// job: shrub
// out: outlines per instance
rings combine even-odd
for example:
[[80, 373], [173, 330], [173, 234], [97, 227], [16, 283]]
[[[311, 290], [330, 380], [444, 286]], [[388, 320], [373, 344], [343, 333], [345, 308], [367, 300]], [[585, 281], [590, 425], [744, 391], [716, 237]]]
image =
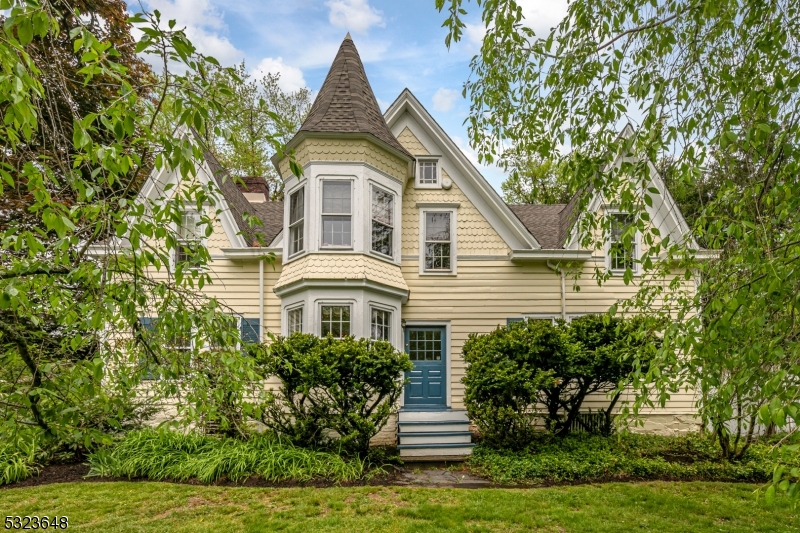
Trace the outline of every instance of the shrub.
[[[579, 417], [584, 400], [590, 394], [616, 391], [602, 411], [604, 420], [598, 429], [608, 435], [612, 428], [611, 414], [619, 397], [621, 389], [638, 363], [646, 364], [657, 344], [654, 334], [642, 329], [637, 319], [626, 319], [588, 315], [574, 319], [570, 324], [536, 320], [515, 323], [484, 335], [471, 335], [463, 349], [467, 368], [465, 378], [465, 402], [470, 415], [489, 444], [515, 448], [523, 446], [533, 435], [533, 423], [537, 416], [543, 416], [547, 429], [560, 436], [565, 436], [577, 424], [585, 424]], [[540, 413], [536, 407], [540, 405], [545, 407]], [[586, 430], [596, 429], [586, 426]]]
[[[586, 315], [573, 319], [566, 328], [567, 339], [574, 347], [564, 351], [570, 355], [567, 359], [558, 361], [543, 361], [547, 368], [551, 368], [558, 379], [555, 385], [542, 391], [538, 399], [547, 406], [547, 424], [549, 429], [559, 436], [567, 435], [575, 424], [585, 424], [579, 417], [584, 400], [589, 394], [598, 393], [611, 396], [607, 405], [601, 411], [603, 422], [599, 428], [601, 434], [608, 435], [613, 431], [612, 414], [624, 386], [629, 382], [631, 373], [637, 368], [647, 368], [647, 364], [658, 345], [658, 340], [653, 332], [643, 327], [645, 323], [638, 318], [626, 319], [601, 315]], [[583, 430], [592, 431], [596, 428], [584, 425]]]
[[489, 334], [482, 335], [471, 334], [462, 349], [468, 371], [462, 381], [465, 385], [465, 402], [470, 419], [476, 424], [483, 438], [487, 443], [497, 446], [519, 448], [523, 446], [532, 438], [534, 429], [533, 424], [538, 412], [536, 407], [539, 393], [542, 389], [556, 385], [555, 371], [546, 368], [545, 361], [558, 361], [570, 358], [563, 328], [543, 321], [531, 321], [508, 328], [501, 327]]
[[326, 447], [336, 446], [344, 453], [368, 453], [370, 440], [386, 423], [402, 392], [403, 372], [411, 370], [412, 366], [407, 354], [398, 351], [388, 342], [347, 337], [342, 339], [322, 338], [309, 334], [296, 333], [287, 338], [279, 338], [258, 356], [258, 362], [265, 374], [277, 376], [281, 383], [279, 394], [271, 395], [263, 409], [262, 421], [270, 429], [288, 438], [293, 443], [301, 446]]
[[[678, 437], [626, 434], [613, 438], [578, 433], [559, 439], [550, 434], [541, 433], [522, 451], [497, 450], [480, 444], [469, 459], [469, 466], [477, 473], [500, 483], [533, 483], [586, 481], [614, 479], [654, 479], [763, 482], [772, 479], [774, 465], [768, 444], [759, 444], [752, 446], [740, 461], [730, 462], [721, 457], [713, 442], [696, 434]], [[800, 458], [796, 457], [789, 466], [800, 467]]]
[[138, 478], [181, 481], [195, 479], [205, 483], [212, 483], [224, 478], [238, 482], [256, 474], [271, 482], [290, 481], [306, 482], [315, 479], [324, 479], [336, 482], [353, 481], [370, 477], [383, 470], [370, 468], [369, 462], [355, 458], [347, 460], [336, 454], [299, 448], [266, 434], [253, 435], [247, 440], [212, 436], [193, 433], [186, 434], [168, 430], [148, 429], [129, 433], [115, 447], [99, 449], [88, 457], [91, 476]]

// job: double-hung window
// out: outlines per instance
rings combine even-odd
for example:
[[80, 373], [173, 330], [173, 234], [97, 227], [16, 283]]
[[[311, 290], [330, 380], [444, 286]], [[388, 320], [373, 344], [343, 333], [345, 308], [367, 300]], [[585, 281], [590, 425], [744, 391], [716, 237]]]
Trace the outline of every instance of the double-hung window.
[[352, 247], [352, 206], [351, 197], [352, 189], [350, 181], [341, 181], [327, 180], [322, 182], [322, 247], [345, 248]]
[[391, 342], [391, 323], [392, 313], [389, 311], [375, 308], [371, 308], [371, 338], [375, 340], [383, 340]]
[[293, 255], [304, 250], [304, 187], [290, 195], [289, 220], [289, 255]]
[[611, 217], [611, 228], [609, 250], [609, 256], [610, 270], [619, 272], [624, 271], [628, 268], [635, 269], [636, 251], [636, 246], [635, 237], [627, 246], [623, 241], [622, 236], [626, 229], [632, 224], [633, 220], [631, 216], [627, 214], [613, 214]]
[[452, 271], [452, 233], [451, 229], [452, 216], [452, 212], [425, 212], [424, 245], [424, 270], [434, 272], [438, 271], [447, 272]]
[[391, 257], [393, 254], [393, 231], [394, 195], [377, 187], [373, 187], [372, 191], [371, 210], [371, 216], [372, 220], [371, 224], [372, 240], [371, 247], [372, 251]]
[[338, 338], [344, 337], [350, 335], [350, 320], [351, 310], [349, 305], [323, 305], [321, 308], [321, 336], [324, 337], [328, 335]]
[[287, 334], [290, 335], [294, 333], [303, 331], [303, 307], [296, 307], [298, 308], [291, 309], [287, 311]]
[[188, 262], [192, 260], [194, 256], [202, 245], [202, 235], [200, 227], [201, 221], [201, 216], [199, 212], [192, 210], [186, 210], [181, 215], [181, 222], [178, 228], [177, 242], [173, 258], [175, 264]]

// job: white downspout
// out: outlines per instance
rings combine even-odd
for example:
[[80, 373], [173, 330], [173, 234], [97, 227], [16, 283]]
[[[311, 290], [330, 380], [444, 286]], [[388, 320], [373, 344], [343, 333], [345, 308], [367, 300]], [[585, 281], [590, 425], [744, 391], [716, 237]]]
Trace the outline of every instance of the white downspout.
[[260, 259], [259, 262], [259, 330], [259, 341], [263, 343], [264, 319], [264, 259]]
[[551, 260], [548, 260], [546, 264], [549, 268], [555, 272], [560, 273], [561, 289], [561, 318], [566, 322], [566, 300], [565, 279], [565, 275], [564, 270], [558, 269], [557, 265], [552, 264]]

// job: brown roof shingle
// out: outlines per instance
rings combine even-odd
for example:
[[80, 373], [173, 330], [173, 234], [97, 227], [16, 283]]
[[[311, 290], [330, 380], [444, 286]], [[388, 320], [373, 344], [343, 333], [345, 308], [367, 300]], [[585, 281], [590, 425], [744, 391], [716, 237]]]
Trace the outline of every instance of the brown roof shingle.
[[402, 154], [412, 157], [397, 140], [389, 129], [372, 90], [356, 47], [348, 34], [343, 41], [321, 88], [307, 117], [297, 134], [306, 132], [323, 133], [358, 133], [371, 135]]

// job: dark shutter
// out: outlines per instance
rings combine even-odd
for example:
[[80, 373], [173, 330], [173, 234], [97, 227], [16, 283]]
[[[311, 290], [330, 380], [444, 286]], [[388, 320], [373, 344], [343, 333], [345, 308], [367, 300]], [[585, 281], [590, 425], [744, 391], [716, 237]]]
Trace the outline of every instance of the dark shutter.
[[[142, 327], [147, 331], [152, 331], [154, 328], [156, 319], [149, 317], [140, 317], [139, 321]], [[142, 379], [147, 380], [153, 380], [154, 378], [152, 373], [149, 368], [146, 374]], [[140, 362], [142, 366], [147, 366], [147, 360], [146, 356], [143, 356]]]
[[260, 318], [242, 318], [240, 322], [240, 335], [243, 343], [260, 343]]

